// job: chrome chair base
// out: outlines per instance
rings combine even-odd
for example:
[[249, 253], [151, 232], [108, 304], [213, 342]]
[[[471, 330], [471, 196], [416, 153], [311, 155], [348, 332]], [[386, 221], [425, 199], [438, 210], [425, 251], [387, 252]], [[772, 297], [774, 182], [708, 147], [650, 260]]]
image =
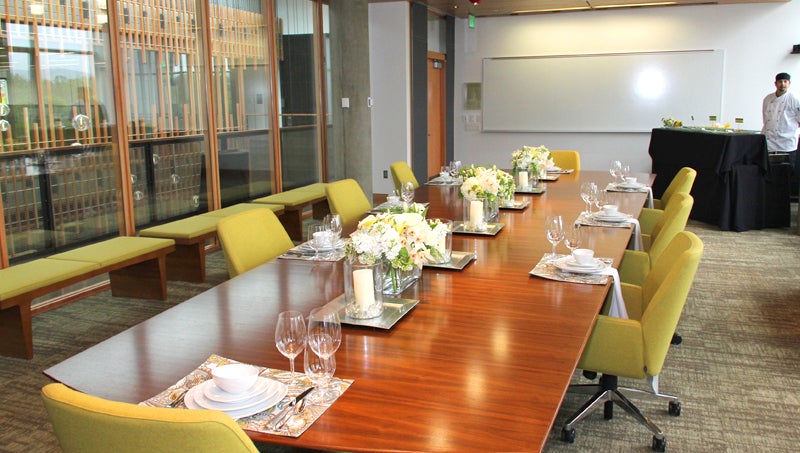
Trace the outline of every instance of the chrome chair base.
[[653, 451], [666, 451], [666, 437], [662, 430], [637, 408], [622, 392], [623, 391], [654, 396], [669, 399], [669, 415], [680, 416], [681, 406], [677, 396], [660, 393], [658, 389], [658, 381], [657, 376], [650, 380], [653, 392], [632, 388], [618, 387], [618, 376], [602, 375], [598, 384], [576, 384], [569, 387], [569, 392], [585, 394], [592, 394], [591, 398], [582, 405], [566, 422], [563, 426], [560, 440], [571, 443], [575, 441], [575, 431], [574, 426], [602, 404], [605, 418], [609, 419], [613, 418], [613, 406], [617, 405], [631, 415], [640, 423], [648, 428], [653, 434], [652, 447]]

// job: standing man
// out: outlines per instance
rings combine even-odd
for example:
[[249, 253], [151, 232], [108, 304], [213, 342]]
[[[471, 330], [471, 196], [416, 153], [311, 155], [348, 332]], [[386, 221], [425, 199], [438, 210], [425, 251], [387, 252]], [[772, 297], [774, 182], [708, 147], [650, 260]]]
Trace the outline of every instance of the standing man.
[[787, 152], [793, 170], [793, 192], [797, 187], [800, 174], [799, 159], [797, 159], [798, 139], [797, 132], [800, 125], [800, 102], [789, 90], [791, 83], [789, 74], [783, 72], [776, 75], [775, 82], [776, 91], [767, 95], [763, 100], [762, 109], [763, 124], [762, 133], [766, 136], [768, 152]]

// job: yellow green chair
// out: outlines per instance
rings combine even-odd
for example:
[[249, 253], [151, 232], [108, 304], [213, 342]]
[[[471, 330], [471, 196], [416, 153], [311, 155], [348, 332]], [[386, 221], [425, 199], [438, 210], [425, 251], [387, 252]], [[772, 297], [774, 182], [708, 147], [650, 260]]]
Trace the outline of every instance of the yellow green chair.
[[130, 453], [146, 452], [150, 453], [183, 451], [216, 453], [223, 452], [258, 452], [254, 444], [232, 418], [222, 412], [209, 410], [192, 410], [157, 408], [107, 400], [75, 391], [62, 384], [47, 384], [42, 390], [42, 396], [60, 446], [65, 453], [103, 452]]
[[[623, 391], [662, 397], [669, 400], [669, 415], [680, 416], [681, 406], [677, 396], [659, 393], [658, 377], [662, 371], [673, 333], [677, 326], [703, 251], [703, 244], [697, 236], [689, 232], [680, 232], [672, 240], [641, 286], [622, 284], [622, 291], [629, 318], [625, 319], [599, 315], [578, 365], [580, 369], [602, 373], [599, 383], [570, 385], [571, 392], [594, 394], [589, 400], [569, 418], [562, 428], [561, 439], [566, 442], [575, 442], [574, 426], [602, 403], [605, 419], [613, 419], [613, 405], [618, 405], [653, 433], [652, 448], [657, 451], [666, 451], [666, 435], [624, 395]], [[648, 380], [653, 390], [627, 389], [618, 385], [618, 377]]]
[[667, 210], [660, 212], [658, 221], [655, 227], [650, 230], [646, 251], [626, 250], [624, 254], [618, 270], [622, 282], [637, 285], [643, 284], [645, 278], [662, 254], [675, 235], [685, 229], [693, 204], [693, 196], [681, 192], [673, 197]]
[[390, 168], [395, 187], [399, 192], [403, 183], [408, 182], [412, 182], [415, 189], [419, 188], [419, 184], [411, 169], [407, 163], [403, 161], [398, 161], [391, 164]]
[[[693, 206], [693, 197], [687, 193], [676, 193], [671, 196], [670, 201], [667, 205], [664, 210], [644, 208], [640, 214], [639, 219], [644, 250], [649, 251], [653, 243], [663, 230], [675, 230], [680, 231], [684, 229]], [[672, 223], [678, 221], [678, 226]], [[685, 216], [686, 220], [680, 221]]]
[[330, 183], [326, 187], [326, 193], [331, 213], [340, 215], [343, 225], [353, 225], [370, 210], [372, 209], [372, 205], [358, 183], [353, 179], [345, 179]]
[[555, 165], [565, 170], [573, 169], [576, 171], [580, 171], [580, 155], [578, 151], [572, 150], [550, 150], [550, 153]]
[[232, 278], [275, 258], [293, 247], [293, 242], [275, 214], [270, 209], [256, 209], [229, 216], [219, 221], [217, 225], [217, 234], [222, 246], [225, 255], [229, 276]]
[[682, 167], [674, 177], [662, 195], [660, 199], [653, 199], [653, 207], [657, 209], [663, 209], [669, 201], [672, 195], [676, 193], [690, 193], [697, 174], [695, 170], [689, 167]]

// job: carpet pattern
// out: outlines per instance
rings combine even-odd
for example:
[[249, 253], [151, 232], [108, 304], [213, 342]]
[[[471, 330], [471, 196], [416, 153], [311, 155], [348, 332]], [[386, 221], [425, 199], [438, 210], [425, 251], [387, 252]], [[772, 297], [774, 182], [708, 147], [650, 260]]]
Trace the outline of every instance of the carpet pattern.
[[[633, 396], [632, 401], [665, 431], [668, 440], [667, 451], [680, 452], [715, 451], [794, 451], [800, 439], [792, 414], [800, 413], [800, 285], [800, 236], [792, 229], [775, 229], [737, 233], [724, 231], [692, 221], [686, 229], [695, 232], [705, 243], [705, 252], [679, 326], [684, 342], [671, 348], [661, 378], [661, 392], [680, 395], [683, 407], [680, 418], [667, 415], [667, 402]], [[221, 251], [207, 257], [208, 282], [201, 284], [169, 282], [167, 302], [114, 298], [106, 291], [37, 316], [33, 319], [35, 358], [31, 361], [0, 357], [0, 452], [47, 452], [59, 450], [39, 394], [40, 388], [51, 381], [41, 371], [228, 278]], [[568, 445], [559, 440], [562, 423], [584, 402], [585, 395], [567, 395], [545, 448], [546, 452], [650, 451], [651, 434], [621, 410], [616, 410], [614, 420], [604, 420], [601, 410], [578, 424], [576, 442]], [[297, 451], [259, 444], [261, 451]], [[644, 383], [621, 379], [619, 384], [644, 388]], [[587, 382], [577, 371], [573, 382]]]

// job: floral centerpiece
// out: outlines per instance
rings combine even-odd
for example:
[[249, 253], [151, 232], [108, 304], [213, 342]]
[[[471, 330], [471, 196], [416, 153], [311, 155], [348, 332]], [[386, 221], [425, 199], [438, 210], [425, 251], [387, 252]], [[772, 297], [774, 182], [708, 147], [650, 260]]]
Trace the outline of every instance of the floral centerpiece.
[[[460, 188], [459, 195], [468, 200], [481, 200], [483, 204], [484, 216], [478, 223], [491, 220], [498, 215], [498, 204], [499, 200], [513, 199], [515, 189], [514, 178], [510, 175], [494, 166], [488, 167], [477, 167], [473, 165], [462, 169], [460, 173], [463, 182]], [[469, 205], [465, 204], [465, 221], [471, 218], [467, 209]]]
[[512, 152], [511, 162], [514, 170], [528, 171], [531, 176], [538, 176], [544, 174], [547, 169], [555, 165], [552, 159], [549, 151], [545, 146], [541, 145], [537, 147], [526, 146]]
[[351, 239], [346, 246], [346, 253], [349, 259], [355, 260], [363, 264], [374, 264], [382, 261], [386, 267], [386, 273], [391, 285], [387, 291], [395, 295], [404, 290], [401, 273], [420, 269], [422, 265], [431, 259], [440, 257], [446, 252], [439, 247], [447, 233], [447, 226], [437, 221], [427, 221], [420, 213], [408, 212], [399, 214], [385, 213], [368, 216], [359, 223], [356, 231], [350, 235]]
[[662, 117], [661, 119], [664, 126], [665, 127], [682, 127], [683, 125], [682, 121], [674, 119], [675, 118], [669, 117]]

